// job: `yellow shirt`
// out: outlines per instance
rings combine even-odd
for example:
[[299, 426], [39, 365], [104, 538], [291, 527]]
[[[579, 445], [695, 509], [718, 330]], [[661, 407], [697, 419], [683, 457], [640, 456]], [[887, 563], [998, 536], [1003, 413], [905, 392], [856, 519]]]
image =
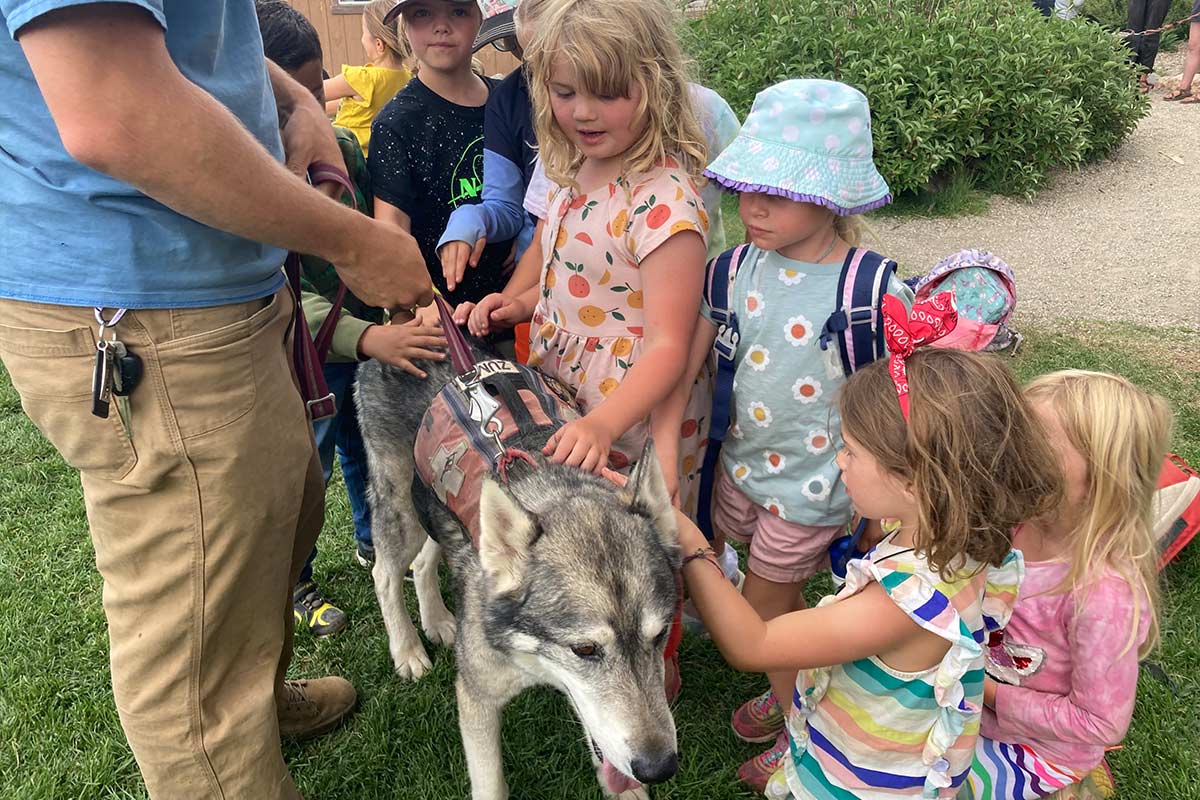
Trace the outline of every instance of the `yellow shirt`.
[[362, 66], [343, 65], [342, 74], [360, 99], [352, 96], [342, 99], [334, 124], [347, 128], [353, 132], [361, 145], [364, 155], [368, 154], [371, 124], [378, 113], [394, 95], [410, 81], [412, 74], [407, 68], [396, 70], [370, 65]]

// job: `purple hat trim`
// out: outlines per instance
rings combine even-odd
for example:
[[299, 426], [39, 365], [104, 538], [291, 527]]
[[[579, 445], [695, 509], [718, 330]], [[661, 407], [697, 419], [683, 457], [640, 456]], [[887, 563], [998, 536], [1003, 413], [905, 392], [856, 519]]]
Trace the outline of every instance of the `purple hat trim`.
[[864, 213], [880, 208], [891, 203], [894, 197], [889, 193], [880, 199], [861, 205], [847, 208], [819, 195], [795, 193], [778, 187], [732, 180], [706, 169], [703, 174], [729, 191], [738, 192], [760, 193], [787, 198], [796, 202], [805, 202], [822, 206], [841, 216], [846, 216]]

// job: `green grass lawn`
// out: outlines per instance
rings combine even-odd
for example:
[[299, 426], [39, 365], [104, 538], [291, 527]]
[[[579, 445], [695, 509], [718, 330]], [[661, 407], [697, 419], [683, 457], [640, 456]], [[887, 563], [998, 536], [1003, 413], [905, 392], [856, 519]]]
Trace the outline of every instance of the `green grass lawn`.
[[[24, 417], [6, 374], [0, 369], [0, 695], [0, 798], [7, 800], [134, 798], [144, 797], [135, 764], [125, 744], [110, 695], [104, 618], [77, 478]], [[367, 573], [353, 562], [349, 511], [339, 483], [332, 488], [317, 574], [326, 590], [350, 614], [351, 627], [332, 641], [318, 643], [303, 634], [297, 638], [295, 675], [308, 676], [336, 673], [350, 678], [359, 689], [362, 705], [350, 724], [321, 740], [284, 748], [300, 788], [308, 798], [463, 798], [469, 793], [455, 716], [452, 652], [435, 650], [435, 670], [418, 684], [402, 683], [392, 675], [385, 636]], [[1175, 686], [1143, 674], [1137, 711], [1124, 749], [1110, 755], [1123, 798], [1200, 798], [1200, 760], [1197, 737], [1200, 702], [1200, 547], [1194, 546], [1166, 571], [1163, 648], [1156, 656]], [[1064, 325], [1060, 334], [1026, 327], [1027, 346], [1013, 364], [1022, 378], [1068, 366], [1113, 370], [1170, 397], [1180, 415], [1173, 447], [1194, 463], [1200, 463], [1200, 342], [1195, 335], [1120, 327], [1092, 330]], [[679, 776], [653, 793], [659, 798], [747, 798], [733, 777], [737, 765], [757, 750], [735, 740], [726, 723], [731, 709], [765, 685], [761, 677], [732, 672], [708, 643], [687, 638], [683, 652], [685, 688], [676, 708], [683, 764]], [[579, 732], [565, 703], [550, 690], [529, 692], [508, 709], [504, 733], [506, 768], [515, 798], [550, 799], [600, 797]]]

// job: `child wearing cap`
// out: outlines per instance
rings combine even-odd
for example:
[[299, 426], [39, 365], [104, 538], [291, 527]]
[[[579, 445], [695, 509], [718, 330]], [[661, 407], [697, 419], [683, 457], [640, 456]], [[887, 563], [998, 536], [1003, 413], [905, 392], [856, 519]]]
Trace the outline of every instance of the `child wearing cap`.
[[358, 139], [364, 154], [368, 155], [372, 122], [388, 101], [408, 83], [412, 75], [405, 62], [410, 56], [406, 41], [399, 33], [395, 17], [388, 18], [388, 13], [396, 5], [396, 0], [373, 0], [363, 9], [361, 42], [368, 64], [361, 66], [342, 65], [342, 73], [325, 80], [324, 87], [328, 111], [337, 114], [333, 124], [350, 129]]
[[[705, 174], [712, 182], [739, 193], [739, 210], [750, 244], [737, 272], [730, 270], [729, 309], [737, 314], [740, 338], [736, 350], [730, 431], [721, 452], [711, 510], [716, 535], [750, 543], [744, 597], [764, 620], [804, 608], [803, 584], [828, 565], [827, 549], [851, 518], [851, 506], [834, 459], [841, 444], [837, 397], [845, 379], [837, 346], [824, 351], [818, 342], [822, 324], [836, 309], [842, 267], [852, 258], [860, 236], [857, 215], [891, 202], [890, 190], [873, 165], [870, 115], [866, 97], [848, 85], [824, 80], [789, 80], [760, 92], [737, 139], [711, 163]], [[772, 742], [770, 749], [742, 765], [738, 776], [760, 792], [788, 749], [784, 721], [797, 675], [786, 671], [768, 674], [772, 689], [746, 703], [732, 715], [734, 733], [747, 742]], [[710, 354], [717, 331], [710, 308], [705, 304], [685, 376], [695, 375]], [[911, 306], [912, 292], [889, 272], [888, 292]]]
[[[483, 247], [487, 242], [517, 239], [513, 259], [518, 262], [533, 239], [536, 221], [521, 205], [533, 174], [536, 157], [536, 138], [533, 127], [532, 108], [525, 70], [519, 67], [500, 82], [489, 99], [485, 110], [484, 133], [484, 181], [481, 204], [461, 206], [453, 212], [437, 247], [447, 285], [452, 289], [462, 280], [467, 269], [476, 267]], [[523, 60], [525, 47], [532, 39], [537, 17], [552, 0], [482, 0], [484, 20], [475, 43], [476, 51], [491, 44]]]
[[[372, 147], [368, 161], [375, 198], [375, 217], [409, 230], [418, 243], [435, 286], [451, 305], [478, 300], [505, 285], [504, 264], [512, 246], [510, 241], [489, 242], [480, 255], [479, 264], [451, 289], [447, 285], [436, 249], [451, 213], [460, 206], [478, 203], [482, 200], [483, 154], [485, 104], [499, 82], [476, 74], [472, 69], [473, 46], [483, 18], [476, 0], [400, 0], [387, 18], [402, 17], [402, 28], [419, 64], [419, 73], [385, 107], [372, 125]], [[422, 319], [437, 320], [433, 305], [421, 311]]]

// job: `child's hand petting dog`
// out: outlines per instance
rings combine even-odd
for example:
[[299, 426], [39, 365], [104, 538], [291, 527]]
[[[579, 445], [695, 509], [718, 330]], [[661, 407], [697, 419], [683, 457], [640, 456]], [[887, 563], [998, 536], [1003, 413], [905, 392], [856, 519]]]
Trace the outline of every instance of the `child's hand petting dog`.
[[453, 316], [455, 322], [460, 325], [465, 324], [472, 335], [481, 337], [490, 334], [493, 329], [510, 328], [527, 319], [530, 315], [523, 302], [516, 298], [500, 293], [492, 293], [480, 300], [478, 304], [466, 302], [459, 305], [455, 310]]
[[364, 332], [358, 343], [358, 350], [363, 357], [372, 358], [403, 370], [423, 380], [427, 375], [412, 362], [419, 359], [438, 361], [445, 360], [445, 353], [430, 348], [444, 348], [448, 344], [439, 326], [421, 325], [419, 317], [407, 323], [386, 325], [373, 325]]
[[614, 437], [603, 425], [585, 415], [569, 423], [555, 432], [542, 451], [552, 462], [581, 467], [586, 471], [600, 474], [607, 464]]

